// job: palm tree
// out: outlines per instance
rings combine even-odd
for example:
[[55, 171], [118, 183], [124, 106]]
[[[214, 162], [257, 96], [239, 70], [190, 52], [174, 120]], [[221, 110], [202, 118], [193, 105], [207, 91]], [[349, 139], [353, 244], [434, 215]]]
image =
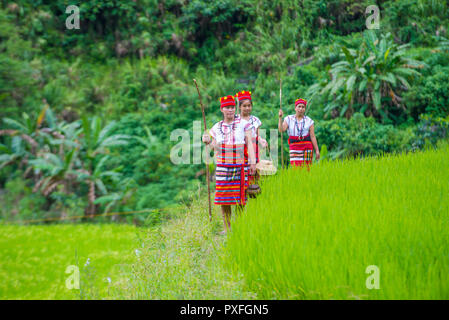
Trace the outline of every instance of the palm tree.
[[[107, 184], [115, 185], [121, 176], [119, 167], [109, 171], [105, 169], [108, 157], [103, 155], [110, 153], [110, 148], [122, 145], [126, 145], [131, 137], [127, 135], [117, 134], [112, 134], [116, 124], [112, 122], [103, 127], [101, 118], [93, 117], [90, 121], [84, 116], [81, 121], [70, 123], [58, 122], [48, 105], [46, 104], [35, 121], [28, 114], [23, 113], [22, 120], [17, 120], [6, 118], [2, 120], [10, 127], [0, 131], [0, 135], [7, 135], [12, 137], [10, 146], [0, 144], [0, 168], [15, 162], [28, 166], [24, 174], [24, 178], [31, 169], [34, 174], [34, 192], [40, 190], [46, 198], [61, 185], [64, 193], [69, 194], [76, 180], [80, 180], [88, 185], [88, 207], [85, 214], [95, 215], [96, 196], [97, 190], [100, 195], [108, 196]], [[129, 196], [127, 190], [121, 195], [122, 187], [115, 197], [122, 200]], [[45, 119], [46, 126], [42, 127]]]
[[86, 215], [94, 215], [96, 210], [95, 204], [96, 196], [96, 187], [103, 193], [108, 193], [102, 179], [105, 177], [113, 178], [118, 176], [118, 172], [113, 171], [102, 171], [108, 157], [101, 157], [98, 161], [97, 156], [104, 155], [109, 153], [109, 148], [128, 144], [131, 137], [127, 135], [120, 134], [110, 135], [117, 124], [113, 121], [104, 127], [102, 127], [102, 119], [98, 117], [93, 117], [89, 123], [88, 117], [83, 117], [82, 121], [81, 146], [81, 150], [86, 161], [83, 163], [83, 167], [79, 171], [80, 175], [79, 178], [89, 186], [88, 199], [89, 205], [86, 211]]
[[155, 153], [158, 146], [158, 141], [157, 137], [152, 134], [150, 130], [146, 125], [144, 128], [146, 132], [148, 138], [144, 138], [137, 136], [132, 137], [142, 144], [145, 148], [140, 155], [145, 156], [150, 156], [154, 154]]
[[88, 196], [89, 206], [86, 211], [86, 215], [94, 215], [96, 212], [96, 204], [101, 203], [97, 199], [96, 193], [96, 189], [98, 189], [102, 196], [106, 196], [110, 194], [106, 186], [106, 182], [109, 178], [115, 185], [119, 182], [122, 175], [119, 171], [120, 169], [119, 167], [112, 170], [106, 170], [104, 167], [106, 161], [110, 158], [107, 156], [102, 156], [92, 171], [90, 171], [83, 169], [78, 169], [78, 178], [82, 181], [88, 184], [89, 188]]
[[46, 143], [51, 146], [57, 146], [59, 150], [52, 150], [54, 154], [59, 153], [62, 158], [64, 152], [63, 151], [64, 148], [68, 149], [77, 148], [79, 147], [79, 135], [82, 131], [80, 121], [77, 121], [70, 123], [63, 121], [58, 122], [51, 109], [49, 107], [46, 114], [46, 121], [47, 127], [39, 129], [39, 134], [44, 138]]
[[[3, 121], [9, 127], [8, 129], [0, 130], [0, 135], [7, 135], [13, 137], [18, 137], [29, 145], [31, 153], [35, 155], [38, 145], [38, 143], [35, 138], [36, 138], [38, 127], [39, 127], [43, 117], [39, 116], [37, 120], [33, 121], [28, 114], [24, 112], [22, 115], [22, 121], [16, 120], [9, 118], [4, 118]], [[45, 113], [45, 107], [41, 113], [42, 116], [42, 112]]]
[[64, 157], [60, 158], [59, 156], [52, 153], [44, 153], [39, 158], [29, 161], [33, 168], [39, 171], [42, 171], [43, 175], [41, 179], [36, 183], [33, 189], [33, 193], [40, 189], [43, 195], [47, 197], [54, 191], [58, 185], [63, 185], [63, 192], [67, 194], [70, 192], [70, 182], [75, 179], [78, 173], [73, 168], [76, 161], [77, 161], [76, 156], [78, 149], [73, 149], [64, 154]]
[[368, 115], [375, 115], [380, 114], [385, 117], [388, 113], [388, 109], [380, 103], [382, 98], [389, 97], [394, 105], [405, 110], [405, 106], [401, 102], [400, 92], [410, 89], [410, 85], [407, 79], [411, 76], [421, 76], [415, 68], [421, 68], [426, 65], [408, 57], [405, 50], [409, 45], [398, 45], [394, 43], [391, 34], [382, 35], [380, 41], [372, 29], [364, 33], [364, 40], [360, 48], [356, 50], [341, 46], [341, 56], [342, 60], [333, 64], [330, 70], [331, 80], [315, 84], [309, 88], [308, 94], [313, 98], [316, 94], [323, 94], [329, 102], [326, 107], [326, 113], [343, 105], [340, 109], [340, 116], [346, 115], [348, 119], [354, 112], [354, 102], [363, 107], [356, 111], [364, 112]]
[[34, 159], [39, 148], [38, 135], [39, 137], [39, 129], [44, 119], [46, 112], [49, 107], [46, 103], [35, 121], [26, 112], [22, 113], [22, 120], [16, 120], [9, 118], [4, 118], [3, 121], [8, 128], [6, 129], [0, 130], [0, 136], [11, 136], [11, 147], [3, 146], [2, 148], [5, 153], [0, 156], [0, 168], [13, 163], [18, 163], [19, 167], [27, 167], [24, 174], [25, 177], [31, 168], [28, 164], [29, 159]]
[[[79, 148], [78, 136], [80, 132], [79, 128], [80, 122], [75, 122], [68, 124], [64, 122], [58, 122], [56, 118], [53, 114], [48, 104], [46, 103], [35, 121], [26, 113], [22, 113], [22, 120], [16, 120], [4, 117], [3, 121], [9, 128], [4, 130], [0, 130], [0, 135], [7, 135], [12, 137], [10, 149], [4, 145], [5, 153], [0, 158], [0, 162], [2, 167], [18, 161], [20, 167], [27, 166], [23, 176], [27, 177], [28, 173], [33, 169], [34, 165], [29, 165], [29, 162], [40, 157], [43, 154], [50, 152], [58, 154], [60, 159], [64, 159], [66, 151], [75, 148]], [[41, 172], [33, 175], [35, 184], [41, 177]], [[42, 128], [45, 118], [47, 127]], [[59, 149], [52, 149], [51, 146], [57, 146]]]
[[21, 141], [19, 137], [13, 137], [12, 139], [11, 148], [5, 145], [1, 144], [0, 145], [0, 169], [19, 160], [21, 158], [25, 156], [25, 150]]
[[[126, 202], [131, 196], [135, 191], [135, 186], [134, 188], [135, 183], [134, 179], [130, 178], [126, 178], [124, 179], [120, 179], [120, 183], [118, 185], [119, 191], [108, 193], [96, 198], [94, 202], [96, 204], [104, 204], [106, 205], [105, 209], [105, 213], [108, 213], [111, 208], [116, 204], [120, 202], [122, 204]], [[113, 220], [116, 218], [113, 216]]]

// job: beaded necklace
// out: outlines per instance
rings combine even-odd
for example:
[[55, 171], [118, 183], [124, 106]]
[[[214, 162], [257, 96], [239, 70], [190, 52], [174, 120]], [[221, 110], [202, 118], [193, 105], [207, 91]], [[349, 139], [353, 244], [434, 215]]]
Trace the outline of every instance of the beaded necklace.
[[253, 117], [255, 116], [250, 115], [250, 119], [249, 120], [252, 125], [254, 125], [255, 118]]
[[305, 116], [303, 116], [303, 118], [301, 122], [301, 130], [299, 130], [299, 127], [298, 122], [296, 116], [295, 117], [295, 124], [297, 131], [300, 136], [301, 141], [303, 138], [303, 136], [302, 135], [305, 124]]
[[[231, 130], [230, 128], [229, 134], [231, 134], [232, 140], [232, 144], [234, 144], [235, 140], [235, 133], [234, 135], [235, 127], [235, 118], [231, 125]], [[228, 134], [225, 135], [223, 129], [223, 121], [224, 123], [223, 119], [220, 123], [219, 130], [224, 139], [224, 141], [227, 141], [227, 138]]]

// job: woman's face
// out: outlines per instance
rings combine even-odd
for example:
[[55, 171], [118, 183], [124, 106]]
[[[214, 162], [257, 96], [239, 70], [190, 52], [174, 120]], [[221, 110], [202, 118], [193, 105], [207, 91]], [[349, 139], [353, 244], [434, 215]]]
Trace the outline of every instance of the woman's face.
[[249, 116], [251, 114], [252, 108], [252, 104], [250, 100], [246, 99], [246, 100], [241, 101], [239, 106], [241, 110], [242, 115], [245, 116]]
[[302, 104], [297, 104], [299, 105], [295, 106], [295, 110], [298, 115], [304, 115], [306, 109], [306, 105]]
[[235, 106], [226, 106], [222, 108], [221, 107], [221, 112], [222, 112], [225, 119], [233, 119], [235, 114]]

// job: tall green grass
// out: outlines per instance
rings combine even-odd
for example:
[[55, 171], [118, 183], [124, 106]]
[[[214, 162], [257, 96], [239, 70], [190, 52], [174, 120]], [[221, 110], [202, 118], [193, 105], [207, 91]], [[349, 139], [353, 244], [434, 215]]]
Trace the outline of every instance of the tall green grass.
[[225, 266], [225, 247], [227, 238], [218, 234], [223, 228], [218, 206], [214, 206], [212, 223], [209, 220], [207, 198], [194, 199], [189, 207], [184, 207], [182, 213], [175, 218], [161, 225], [144, 230], [140, 235], [141, 246], [139, 256], [128, 266], [130, 271], [126, 273], [125, 281], [114, 286], [113, 295], [114, 299], [255, 299], [256, 295], [252, 292], [245, 290], [241, 275], [230, 272]]
[[[346, 161], [324, 162], [314, 165], [311, 170], [289, 169], [265, 181], [262, 186], [263, 192], [257, 200], [250, 200], [244, 214], [233, 222], [233, 232], [227, 237], [219, 236], [222, 225], [218, 207], [214, 207], [213, 223], [208, 222], [207, 201], [196, 199], [173, 219], [154, 228], [138, 228], [126, 225], [96, 225], [0, 226], [0, 298], [5, 299], [256, 299], [266, 298], [307, 299], [449, 299], [449, 149], [447, 145], [439, 149], [414, 154]], [[68, 265], [79, 265], [81, 273], [82, 290], [68, 290], [64, 284], [68, 276], [65, 271]], [[380, 272], [380, 289], [367, 289], [365, 270], [370, 265], [378, 265]]]
[[[109, 299], [113, 293], [112, 289], [116, 284], [122, 282], [126, 269], [127, 263], [134, 261], [135, 251], [139, 244], [136, 234], [138, 229], [130, 225], [96, 224], [98, 225], [80, 224], [75, 225], [63, 224], [65, 225], [32, 226], [0, 225], [0, 299]], [[72, 273], [66, 273], [66, 268], [71, 265], [79, 266], [80, 275], [80, 289], [67, 289], [66, 280]]]
[[[217, 234], [223, 228], [218, 208], [215, 207], [213, 221], [209, 222], [207, 200], [197, 199], [189, 206], [180, 207], [179, 214], [172, 209], [173, 219], [151, 228], [144, 227], [138, 228], [130, 225], [98, 224], [63, 224], [30, 226], [0, 225], [0, 299], [251, 299], [257, 297], [254, 293], [244, 290], [240, 275], [234, 275], [225, 268], [223, 263], [226, 237]], [[65, 282], [70, 275], [65, 273], [66, 268], [71, 265], [79, 266], [81, 289], [68, 289]]]
[[[291, 168], [269, 178], [262, 185], [262, 195], [255, 201], [249, 201], [246, 214], [234, 223], [233, 231], [228, 240], [227, 254], [232, 268], [244, 274], [248, 287], [257, 293], [259, 298], [290, 299], [449, 299], [449, 145], [443, 145], [440, 149], [410, 154], [390, 155], [374, 158], [319, 163], [312, 166], [310, 170]], [[365, 269], [371, 265], [378, 266], [380, 273], [380, 289], [367, 289], [366, 280], [373, 273], [367, 274]]]

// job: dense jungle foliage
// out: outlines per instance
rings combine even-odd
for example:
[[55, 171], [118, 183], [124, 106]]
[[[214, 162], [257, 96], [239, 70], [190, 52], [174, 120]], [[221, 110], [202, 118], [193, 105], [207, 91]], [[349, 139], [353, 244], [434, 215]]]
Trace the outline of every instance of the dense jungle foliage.
[[[111, 218], [118, 220], [133, 220], [142, 223], [155, 223], [164, 217], [164, 208], [179, 202], [188, 202], [193, 194], [204, 192], [205, 172], [202, 164], [174, 165], [170, 160], [170, 149], [180, 141], [170, 141], [171, 131], [185, 128], [193, 138], [193, 121], [201, 121], [201, 110], [193, 78], [198, 81], [206, 110], [208, 128], [221, 118], [218, 97], [242, 90], [252, 90], [254, 104], [253, 113], [262, 120], [264, 129], [277, 129], [279, 102], [279, 79], [282, 79], [283, 113], [293, 114], [293, 101], [300, 96], [309, 100], [307, 113], [315, 122], [317, 139], [324, 158], [364, 156], [384, 152], [414, 151], [449, 136], [449, 1], [402, 0], [394, 1], [304, 0], [244, 1], [228, 0], [131, 0], [83, 1], [79, 3], [80, 29], [67, 29], [66, 22], [75, 12], [66, 9], [72, 1], [1, 1], [0, 5], [0, 194], [2, 219], [13, 220], [94, 215], [99, 213], [150, 209], [151, 215]], [[372, 13], [365, 9], [374, 3], [380, 8], [379, 29], [368, 30], [366, 20]]]

